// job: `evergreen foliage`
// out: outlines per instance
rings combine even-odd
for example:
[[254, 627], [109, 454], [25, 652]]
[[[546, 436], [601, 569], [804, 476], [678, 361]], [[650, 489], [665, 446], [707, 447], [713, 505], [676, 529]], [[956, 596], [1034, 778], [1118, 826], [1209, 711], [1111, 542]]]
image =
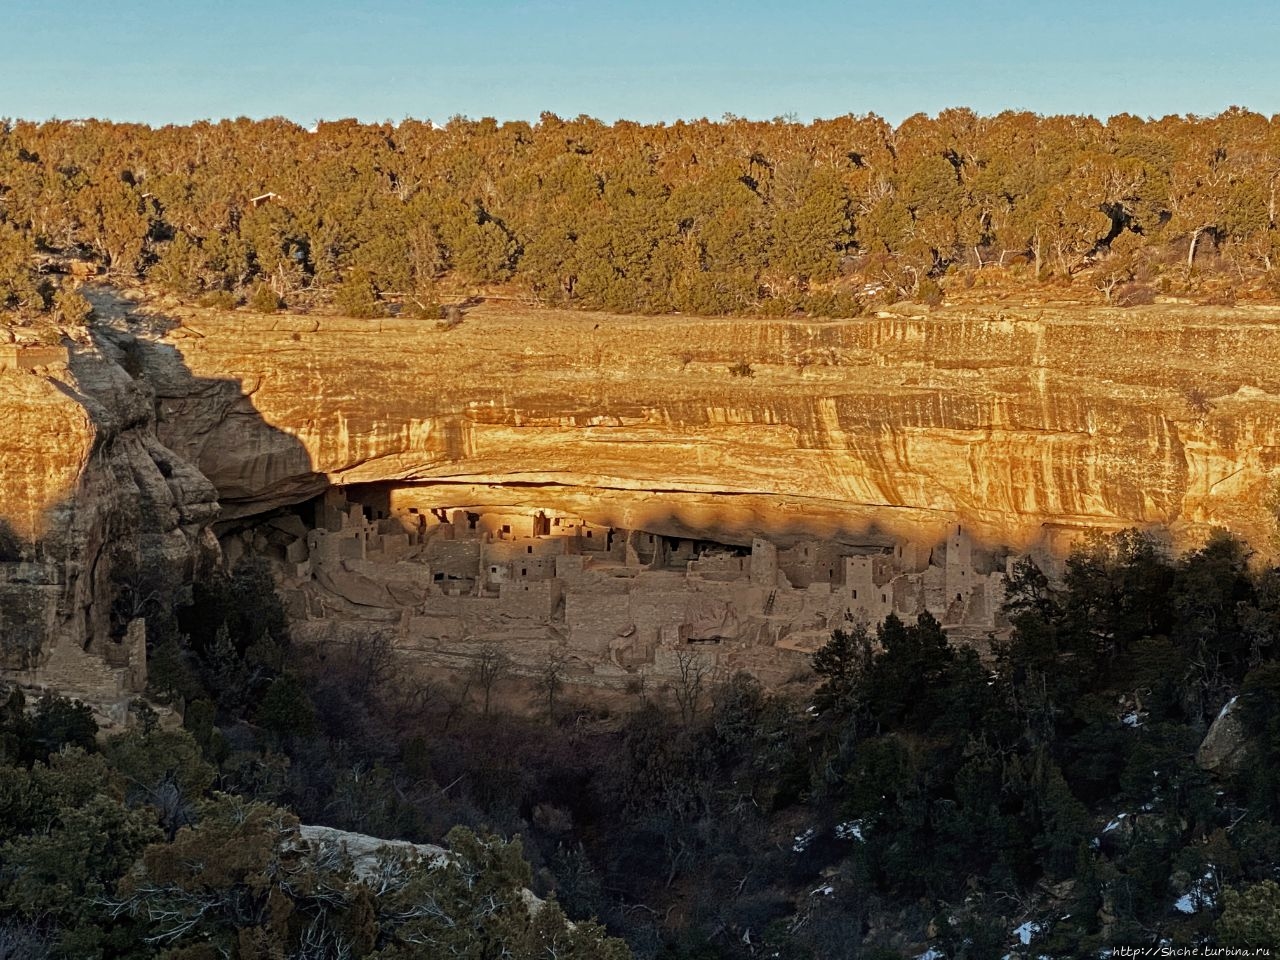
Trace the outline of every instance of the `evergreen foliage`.
[[282, 301], [268, 283], [259, 283], [247, 301], [249, 308], [256, 312], [268, 314], [277, 312], [282, 305]]
[[[0, 714], [0, 934], [58, 957], [448, 956], [718, 958], [918, 955], [927, 945], [954, 956], [1092, 956], [1106, 946], [1275, 946], [1280, 706], [1275, 570], [1251, 567], [1242, 543], [1222, 533], [1178, 559], [1143, 534], [1127, 531], [1082, 542], [1055, 583], [1025, 560], [1012, 569], [1006, 613], [1014, 628], [988, 661], [947, 638], [934, 617], [843, 625], [815, 656], [812, 698], [768, 691], [746, 673], [703, 683], [698, 708], [682, 710], [676, 691], [647, 691], [633, 709], [595, 721], [552, 664], [531, 695], [531, 717], [509, 717], [475, 680], [455, 697], [406, 683], [384, 642], [295, 649], [264, 568], [251, 565], [201, 584], [164, 643], [183, 687], [184, 730], [153, 722], [100, 743], [87, 709], [50, 696], [30, 705], [15, 691]], [[452, 860], [441, 868], [402, 855], [384, 858], [374, 881], [302, 842], [297, 821], [420, 842], [448, 840]], [[1233, 697], [1242, 727], [1241, 763], [1209, 772], [1194, 759], [1206, 731]], [[551, 899], [535, 917], [525, 909], [520, 888]], [[1036, 923], [1026, 948], [1012, 931]]]
[[1147, 302], [1158, 292], [1206, 297], [1267, 296], [1280, 283], [1274, 189], [1280, 141], [1276, 120], [1234, 107], [1215, 117], [1091, 118], [1008, 112], [984, 118], [964, 108], [911, 117], [894, 127], [872, 113], [801, 124], [785, 119], [646, 125], [544, 115], [537, 124], [456, 117], [442, 127], [414, 120], [392, 124], [322, 123], [312, 132], [282, 119], [225, 121], [159, 129], [96, 121], [5, 122], [0, 136], [0, 309], [39, 312], [50, 302], [33, 258], [38, 252], [92, 257], [116, 276], [142, 276], [182, 297], [234, 293], [268, 309], [264, 286], [289, 301], [327, 299], [352, 316], [379, 316], [390, 302], [427, 303], [439, 283], [466, 289], [509, 283], [543, 302], [630, 312], [855, 315], [876, 299], [939, 301], [957, 272], [971, 278], [992, 267], [1006, 279], [1072, 284], [1080, 273], [1113, 305]]

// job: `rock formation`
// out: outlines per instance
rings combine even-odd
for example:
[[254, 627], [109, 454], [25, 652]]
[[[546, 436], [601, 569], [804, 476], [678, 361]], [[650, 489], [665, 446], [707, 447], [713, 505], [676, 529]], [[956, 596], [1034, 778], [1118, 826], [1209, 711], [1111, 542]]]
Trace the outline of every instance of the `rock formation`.
[[[401, 869], [396, 865], [403, 860], [419, 862], [433, 868], [440, 868], [451, 861], [450, 851], [435, 844], [419, 844], [402, 840], [390, 840], [328, 827], [302, 824], [298, 829], [298, 835], [317, 860], [332, 861], [336, 856], [350, 858], [352, 871], [356, 880], [373, 883], [398, 873]], [[527, 888], [521, 888], [518, 895], [532, 916], [536, 916], [547, 903]]]
[[301, 824], [299, 828], [299, 838], [314, 848], [318, 858], [328, 858], [334, 852], [339, 852], [350, 858], [353, 872], [357, 879], [367, 880], [377, 877], [383, 859], [411, 858], [433, 866], [443, 863], [448, 859], [448, 852], [439, 845], [414, 843], [402, 840], [390, 840], [324, 826]]
[[[876, 530], [931, 543], [956, 521], [985, 541], [1023, 548], [1040, 542], [1058, 550], [1083, 527], [1161, 526], [1188, 542], [1210, 525], [1226, 526], [1262, 545], [1271, 526], [1265, 507], [1280, 434], [1280, 311], [1268, 308], [1215, 309], [1173, 305], [1131, 310], [1073, 307], [955, 307], [930, 314], [837, 321], [610, 317], [483, 305], [448, 332], [413, 319], [356, 320], [194, 312], [165, 341], [175, 349], [147, 353], [147, 377], [158, 393], [160, 439], [200, 467], [219, 489], [226, 517], [253, 513], [318, 492], [329, 482], [416, 481], [460, 488], [454, 502], [516, 507], [553, 505], [597, 523], [748, 544], [754, 535], [839, 537]], [[191, 392], [190, 379], [223, 388]]]
[[[527, 515], [540, 507], [607, 528], [751, 548], [758, 540], [782, 551], [804, 542], [916, 545], [922, 558], [952, 530], [963, 528], [977, 546], [1060, 554], [1084, 528], [1138, 525], [1164, 529], [1182, 546], [1219, 524], [1266, 548], [1274, 522], [1267, 507], [1280, 437], [1280, 309], [1163, 305], [1128, 310], [1046, 305], [957, 306], [926, 313], [831, 321], [603, 316], [484, 303], [448, 329], [422, 320], [284, 316], [178, 308], [163, 316], [115, 306], [99, 289], [100, 319], [91, 337], [0, 343], [0, 415], [11, 428], [0, 443], [0, 593], [5, 669], [51, 684], [121, 695], [142, 683], [136, 656], [144, 625], [131, 624], [121, 585], [164, 569], [181, 581], [218, 547], [209, 532], [316, 496], [335, 484], [387, 483], [413, 487], [431, 506]], [[398, 608], [414, 599], [415, 583], [329, 567], [327, 589]], [[740, 611], [704, 602], [685, 617], [693, 639], [741, 628]], [[842, 573], [851, 594], [858, 576], [880, 589], [894, 574], [867, 561]]]
[[1216, 773], [1229, 774], [1238, 771], [1247, 756], [1247, 739], [1238, 699], [1233, 697], [1220, 711], [1196, 751], [1196, 762], [1203, 769]]
[[200, 472], [165, 447], [155, 436], [153, 395], [147, 384], [126, 372], [119, 349], [103, 337], [71, 337], [45, 329], [42, 343], [8, 345], [7, 361], [0, 366], [0, 421], [7, 425], [0, 453], [0, 670], [24, 682], [74, 692], [102, 703], [126, 699], [145, 685], [145, 624], [133, 614], [132, 602], [149, 583], [180, 591], [201, 558], [215, 557], [218, 549], [208, 526], [217, 514], [216, 489]]

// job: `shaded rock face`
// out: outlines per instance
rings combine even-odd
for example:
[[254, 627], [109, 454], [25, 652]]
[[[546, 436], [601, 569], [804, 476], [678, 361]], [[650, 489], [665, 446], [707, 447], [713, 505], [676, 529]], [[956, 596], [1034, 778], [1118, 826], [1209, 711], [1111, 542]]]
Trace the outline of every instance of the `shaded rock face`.
[[[439, 485], [438, 503], [559, 506], [589, 520], [634, 529], [748, 544], [754, 534], [782, 543], [797, 536], [862, 537], [873, 531], [929, 543], [955, 521], [986, 542], [1061, 552], [1083, 527], [1158, 526], [1188, 543], [1219, 524], [1263, 545], [1271, 523], [1265, 506], [1280, 440], [1280, 311], [1261, 309], [950, 308], [922, 317], [891, 316], [826, 323], [738, 319], [634, 318], [513, 309], [487, 303], [450, 332], [410, 319], [274, 318], [191, 311], [167, 342], [174, 350], [149, 353], [147, 379], [156, 386], [161, 441], [200, 467], [219, 489], [226, 518], [254, 513], [316, 493], [327, 483], [402, 481]], [[192, 392], [190, 380], [216, 387]], [[750, 377], [729, 372], [749, 364]]]
[[1230, 774], [1238, 771], [1245, 759], [1247, 739], [1237, 699], [1233, 697], [1222, 709], [1210, 727], [1196, 752], [1196, 762], [1201, 768], [1214, 773]]
[[145, 584], [161, 582], [180, 590], [202, 558], [216, 557], [217, 547], [208, 526], [217, 514], [216, 489], [195, 467], [166, 448], [156, 437], [151, 387], [127, 372], [120, 347], [105, 337], [63, 340], [58, 359], [35, 368], [12, 365], [0, 371], [0, 420], [11, 427], [0, 440], [0, 671], [20, 680], [102, 700], [126, 696], [145, 684], [145, 627], [123, 596], [138, 597]]
[[418, 844], [401, 840], [390, 840], [328, 827], [303, 824], [299, 826], [300, 839], [315, 846], [319, 855], [324, 858], [332, 851], [339, 851], [351, 858], [353, 871], [358, 879], [366, 880], [377, 876], [383, 858], [415, 858], [432, 866], [444, 863], [448, 857], [447, 851], [438, 845]]

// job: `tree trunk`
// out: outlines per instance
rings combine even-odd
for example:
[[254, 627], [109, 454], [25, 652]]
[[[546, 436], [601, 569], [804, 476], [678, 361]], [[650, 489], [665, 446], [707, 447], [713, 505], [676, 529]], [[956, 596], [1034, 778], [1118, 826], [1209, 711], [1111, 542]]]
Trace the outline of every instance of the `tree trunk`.
[[1188, 268], [1192, 268], [1199, 237], [1202, 232], [1203, 228], [1197, 228], [1192, 234], [1187, 263]]

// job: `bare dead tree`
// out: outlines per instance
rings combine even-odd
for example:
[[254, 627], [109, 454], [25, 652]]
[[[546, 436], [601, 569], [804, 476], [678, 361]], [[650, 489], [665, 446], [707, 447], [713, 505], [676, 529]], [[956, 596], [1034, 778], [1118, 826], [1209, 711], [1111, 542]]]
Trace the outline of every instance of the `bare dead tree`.
[[349, 687], [352, 693], [364, 697], [372, 697], [396, 676], [394, 638], [390, 630], [381, 629], [370, 632], [360, 632], [347, 650]]
[[385, 698], [388, 711], [398, 727], [420, 726], [425, 723], [440, 696], [440, 686], [434, 681], [411, 674], [402, 674], [391, 682]]
[[483, 716], [488, 717], [490, 713], [492, 692], [497, 681], [507, 674], [510, 668], [510, 659], [494, 644], [485, 644], [481, 649], [480, 654], [470, 672], [475, 682], [481, 690], [483, 699]]
[[52, 946], [46, 934], [33, 923], [22, 923], [11, 921], [0, 925], [0, 957], [4, 960], [44, 960], [52, 955]]
[[673, 688], [683, 721], [687, 726], [696, 716], [712, 669], [701, 656], [691, 651], [683, 651], [677, 655], [677, 675]]
[[455, 721], [464, 711], [469, 701], [471, 688], [474, 682], [474, 671], [472, 670], [450, 683], [445, 693], [444, 698], [447, 708], [443, 729], [447, 732]]
[[636, 673], [626, 679], [625, 692], [635, 696], [641, 705], [647, 704], [649, 695], [648, 686], [648, 679], [646, 675], [642, 673]]
[[540, 697], [546, 705], [548, 720], [554, 724], [556, 713], [556, 707], [559, 694], [564, 685], [564, 679], [567, 669], [568, 659], [558, 651], [552, 651], [537, 676], [536, 683]]

